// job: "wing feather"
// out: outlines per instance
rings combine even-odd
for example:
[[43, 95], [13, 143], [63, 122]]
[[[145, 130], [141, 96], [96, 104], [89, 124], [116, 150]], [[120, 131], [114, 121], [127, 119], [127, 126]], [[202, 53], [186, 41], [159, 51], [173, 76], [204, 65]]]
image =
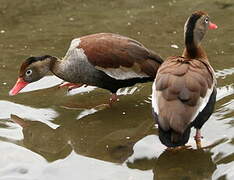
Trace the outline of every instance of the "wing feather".
[[143, 46], [142, 44], [132, 39], [119, 35], [108, 33], [100, 33], [98, 34], [90, 35], [80, 38], [80, 42], [78, 48], [83, 49], [86, 56], [89, 62], [96, 68], [104, 72], [110, 76], [116, 79], [127, 79], [136, 78], [151, 77], [155, 77], [157, 72], [158, 67], [162, 64], [162, 59], [157, 55]]
[[153, 87], [152, 102], [153, 109], [159, 116], [158, 121], [161, 126], [166, 128], [165, 131], [169, 127], [175, 130], [175, 131], [183, 133], [186, 128], [205, 107], [215, 87], [216, 82], [213, 70], [207, 62], [199, 60], [194, 59], [190, 60], [183, 59], [182, 57], [169, 57], [161, 66], [158, 71]]

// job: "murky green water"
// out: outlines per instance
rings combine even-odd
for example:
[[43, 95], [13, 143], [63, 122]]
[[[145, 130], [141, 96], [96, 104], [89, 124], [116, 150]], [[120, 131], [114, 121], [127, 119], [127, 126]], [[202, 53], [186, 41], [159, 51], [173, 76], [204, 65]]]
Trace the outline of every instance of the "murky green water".
[[[234, 179], [234, 52], [234, 31], [233, 27], [234, 13], [234, 2], [230, 0], [174, 0], [170, 1], [166, 0], [157, 1], [153, 0], [62, 0], [53, 1], [31, 0], [0, 0], [0, 116], [0, 180], [66, 180], [151, 180], [156, 179], [171, 180]], [[151, 83], [141, 84], [119, 91], [120, 101], [111, 108], [102, 110], [93, 107], [107, 101], [109, 97], [109, 92], [91, 87], [73, 91], [68, 94], [65, 89], [58, 89], [57, 85], [62, 81], [51, 76], [31, 85], [25, 89], [26, 92], [13, 97], [8, 97], [8, 92], [14, 84], [18, 74], [19, 65], [27, 56], [48, 54], [60, 57], [64, 56], [72, 38], [98, 32], [112, 32], [122, 34], [138, 40], [164, 57], [181, 54], [183, 47], [183, 26], [186, 19], [194, 10], [205, 10], [210, 14], [211, 18], [219, 27], [216, 31], [210, 31], [203, 42], [204, 46], [217, 73], [218, 83], [218, 99], [215, 112], [202, 129], [203, 135], [203, 146], [211, 146], [205, 150], [196, 150], [193, 138], [194, 131], [192, 132], [189, 143], [194, 149], [177, 152], [167, 152], [164, 147], [159, 141], [151, 114], [150, 96], [151, 92]], [[18, 121], [24, 128], [10, 120], [11, 113], [19, 116]], [[179, 48], [171, 48], [175, 43]]]

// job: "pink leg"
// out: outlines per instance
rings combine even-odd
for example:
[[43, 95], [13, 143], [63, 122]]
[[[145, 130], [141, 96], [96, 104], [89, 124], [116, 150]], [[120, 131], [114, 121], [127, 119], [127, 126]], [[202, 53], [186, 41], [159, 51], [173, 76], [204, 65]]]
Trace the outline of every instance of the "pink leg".
[[73, 89], [78, 88], [84, 85], [85, 84], [77, 84], [68, 82], [64, 82], [58, 86], [60, 87], [58, 88], [68, 87], [68, 91], [69, 91]]
[[109, 100], [109, 104], [110, 106], [118, 100], [118, 95], [117, 97], [116, 93], [112, 93], [112, 94]]
[[196, 129], [196, 136], [195, 134], [194, 138], [196, 142], [197, 148], [200, 149], [201, 149], [201, 140], [203, 137], [202, 138], [200, 129]]

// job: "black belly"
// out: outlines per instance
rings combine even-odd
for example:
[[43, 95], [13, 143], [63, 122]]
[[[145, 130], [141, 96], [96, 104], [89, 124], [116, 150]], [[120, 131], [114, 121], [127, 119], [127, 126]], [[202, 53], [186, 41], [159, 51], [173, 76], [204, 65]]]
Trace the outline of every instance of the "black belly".
[[100, 88], [106, 89], [113, 93], [116, 93], [118, 89], [126, 87], [129, 87], [135, 85], [137, 83], [143, 83], [151, 81], [155, 80], [154, 79], [153, 77], [135, 78], [128, 79], [124, 80], [118, 80], [109, 76], [103, 72], [101, 71], [100, 71], [97, 79], [91, 84], [89, 85], [93, 85], [96, 86]]
[[126, 87], [129, 87], [135, 85], [137, 83], [143, 83], [151, 81], [153, 81], [153, 79], [151, 78], [131, 78], [133, 79], [123, 80], [115, 80], [110, 83], [105, 83], [103, 84], [103, 88], [108, 90], [112, 92], [112, 93], [116, 93], [118, 89]]

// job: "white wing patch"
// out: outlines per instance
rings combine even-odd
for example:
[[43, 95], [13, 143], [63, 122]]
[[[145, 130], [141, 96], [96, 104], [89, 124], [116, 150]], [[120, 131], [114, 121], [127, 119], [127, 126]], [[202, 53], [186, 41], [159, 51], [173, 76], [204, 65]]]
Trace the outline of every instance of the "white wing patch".
[[77, 38], [72, 40], [70, 45], [69, 50], [72, 49], [74, 49], [78, 47], [81, 41], [80, 38]]
[[69, 48], [64, 58], [64, 59], [68, 59], [70, 55], [71, 57], [72, 53], [74, 56], [74, 50], [76, 50], [79, 45], [81, 41], [80, 38], [77, 38], [72, 40]]
[[83, 49], [82, 48], [78, 48], [79, 45], [81, 41], [80, 38], [77, 38], [72, 40], [69, 48], [64, 58], [63, 59], [64, 61], [68, 60], [70, 64], [74, 63], [74, 65], [77, 64], [77, 58], [80, 61], [87, 61], [88, 63], [87, 56], [85, 54]]
[[[159, 117], [159, 112], [158, 103], [159, 97], [162, 96], [162, 92], [160, 91], [156, 91], [156, 77], [152, 87], [152, 106], [154, 113], [156, 113]], [[163, 128], [165, 130], [169, 129], [169, 124], [161, 121], [164, 119], [158, 118], [158, 124], [160, 124], [161, 128]]]
[[99, 66], [95, 66], [95, 68], [104, 72], [111, 77], [119, 80], [123, 80], [135, 78], [139, 78], [150, 77], [150, 76], [143, 72], [141, 72], [139, 65], [135, 63], [132, 67], [129, 68], [121, 66], [118, 68], [104, 68]]
[[158, 107], [158, 101], [157, 103], [158, 97], [157, 95], [161, 92], [157, 91], [156, 90], [156, 77], [154, 83], [153, 81], [152, 92], [152, 107], [154, 111], [158, 116], [159, 112]]
[[214, 89], [214, 85], [209, 89], [207, 89], [207, 92], [204, 98], [201, 98], [201, 96], [197, 104], [198, 109], [197, 110], [192, 117], [190, 121], [190, 122], [194, 121], [198, 114], [203, 111], [203, 110], [206, 106], [209, 100]]

